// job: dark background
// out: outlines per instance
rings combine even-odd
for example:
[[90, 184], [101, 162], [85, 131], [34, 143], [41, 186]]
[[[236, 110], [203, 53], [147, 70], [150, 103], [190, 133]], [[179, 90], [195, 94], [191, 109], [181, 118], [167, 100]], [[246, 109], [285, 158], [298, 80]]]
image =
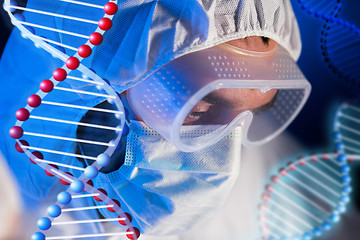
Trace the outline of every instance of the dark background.
[[[320, 47], [320, 42], [321, 32], [323, 29], [324, 21], [308, 14], [301, 8], [297, 0], [291, 0], [300, 28], [303, 46], [303, 50], [298, 63], [303, 72], [312, 85], [312, 93], [305, 107], [298, 117], [290, 127], [290, 129], [308, 148], [315, 149], [326, 147], [332, 147], [331, 130], [331, 125], [333, 118], [333, 113], [341, 102], [355, 99], [359, 90], [339, 79], [328, 67], [323, 58]], [[340, 18], [349, 22], [360, 29], [360, 15], [358, 14], [360, 9], [360, 1], [356, 0], [343, 0], [343, 7], [339, 15]], [[328, 0], [329, 2], [334, 0]]]

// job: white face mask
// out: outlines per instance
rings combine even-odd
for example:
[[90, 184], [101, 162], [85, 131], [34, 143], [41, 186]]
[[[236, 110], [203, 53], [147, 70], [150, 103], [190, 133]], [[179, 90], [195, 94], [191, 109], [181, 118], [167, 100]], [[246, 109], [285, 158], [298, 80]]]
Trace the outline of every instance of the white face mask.
[[[224, 203], [238, 175], [240, 168], [241, 128], [239, 127], [215, 145], [200, 151], [188, 153], [180, 151], [156, 132], [141, 122], [131, 121], [129, 126], [130, 130], [127, 140], [125, 162], [118, 170], [109, 174], [100, 174], [95, 181], [95, 186], [107, 190], [109, 197], [120, 200], [122, 208], [133, 216], [133, 224], [140, 229], [142, 233], [161, 235], [179, 234], [193, 227], [196, 223], [210, 215]], [[198, 131], [189, 129], [188, 134], [192, 137], [202, 134]], [[102, 211], [103, 216], [107, 217], [108, 211]]]

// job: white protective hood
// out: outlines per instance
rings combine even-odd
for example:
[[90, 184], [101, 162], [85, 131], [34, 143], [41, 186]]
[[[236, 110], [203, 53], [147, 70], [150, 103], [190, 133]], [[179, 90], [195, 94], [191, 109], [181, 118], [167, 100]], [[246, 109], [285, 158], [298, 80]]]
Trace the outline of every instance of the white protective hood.
[[249, 36], [264, 36], [274, 40], [288, 51], [294, 60], [298, 59], [301, 49], [301, 42], [298, 25], [289, 0], [175, 0], [128, 0], [119, 2], [119, 12], [114, 19], [114, 27], [104, 35], [104, 43], [97, 47], [90, 66], [100, 76], [110, 81], [111, 85], [119, 92], [126, 90], [144, 79], [166, 63], [182, 55], [210, 47], [224, 42]]

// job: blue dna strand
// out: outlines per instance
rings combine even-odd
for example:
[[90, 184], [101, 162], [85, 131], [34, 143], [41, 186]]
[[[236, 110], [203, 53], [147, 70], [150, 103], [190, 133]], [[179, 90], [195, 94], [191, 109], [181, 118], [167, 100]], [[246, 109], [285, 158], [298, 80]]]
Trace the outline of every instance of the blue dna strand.
[[346, 102], [340, 105], [335, 114], [335, 119], [333, 127], [333, 135], [336, 148], [340, 153], [346, 154], [349, 158], [354, 160], [360, 157], [360, 105], [358, 101], [357, 102], [353, 102]]
[[340, 214], [345, 212], [351, 190], [349, 173], [350, 169], [343, 154], [335, 153], [321, 153], [298, 158], [296, 161], [288, 163], [285, 168], [280, 168], [277, 174], [272, 176], [270, 182], [266, 185], [259, 208], [259, 221], [263, 239], [272, 240], [308, 240], [320, 236], [331, 228], [334, 224], [340, 220]]
[[300, 7], [308, 13], [315, 16], [315, 17], [319, 17], [327, 19], [328, 18], [335, 17], [338, 13], [340, 10], [344, 0], [298, 0], [298, 3], [302, 6]]
[[[112, 19], [118, 9], [116, 0], [100, 0], [95, 3], [88, 1], [60, 0], [56, 1], [29, 1], [28, 6], [19, 6], [16, 1], [5, 0], [4, 7], [8, 12], [13, 24], [21, 30], [23, 36], [32, 40], [37, 47], [41, 47], [61, 60], [64, 64], [53, 71], [52, 76], [40, 82], [40, 89], [28, 97], [27, 104], [16, 112], [17, 120], [14, 127], [10, 128], [10, 136], [16, 140], [15, 148], [19, 152], [24, 153], [29, 157], [31, 162], [44, 169], [46, 174], [52, 177], [56, 176], [64, 185], [68, 186], [66, 191], [59, 193], [56, 203], [49, 207], [45, 217], [39, 219], [38, 224], [39, 231], [32, 235], [31, 240], [93, 238], [122, 235], [130, 239], [138, 239], [140, 232], [131, 222], [132, 218], [129, 213], [123, 212], [122, 199], [110, 199], [104, 189], [95, 189], [91, 180], [97, 177], [100, 170], [110, 164], [112, 156], [118, 148], [122, 137], [127, 134], [125, 122], [125, 112], [121, 101], [118, 95], [109, 85], [93, 71], [86, 67], [87, 60], [91, 58], [93, 48], [102, 43], [103, 37], [112, 26]], [[105, 232], [100, 230], [96, 232], [68, 235], [64, 235], [63, 230], [76, 229], [76, 225], [102, 223], [112, 221], [119, 229], [115, 232]], [[110, 116], [117, 120], [107, 124], [99, 124], [95, 122], [81, 122], [81, 117], [89, 112], [96, 112], [106, 117]], [[78, 128], [90, 128], [107, 137], [106, 141], [80, 138], [77, 132]], [[89, 145], [100, 149], [100, 153], [95, 156], [83, 154], [78, 149], [80, 144]], [[69, 220], [68, 214], [72, 212], [83, 212], [87, 212], [84, 219], [76, 220]], [[105, 219], [100, 216], [99, 212], [104, 209], [113, 213], [114, 217]], [[86, 17], [77, 15], [85, 12]]]
[[350, 168], [348, 163], [353, 161], [360, 160], [360, 105], [358, 101], [342, 103], [336, 111], [333, 126], [333, 135], [336, 148], [336, 152], [332, 153], [312, 154], [305, 157], [301, 157], [296, 161], [288, 163], [285, 168], [280, 168], [277, 175], [271, 177], [271, 182], [265, 187], [265, 191], [262, 196], [262, 201], [259, 206], [259, 217], [261, 230], [265, 239], [310, 239], [322, 235], [323, 231], [328, 231], [340, 218], [340, 214], [346, 210], [346, 205], [349, 201], [349, 195], [351, 191], [350, 180]]
[[304, 10], [315, 17], [322, 19], [325, 23], [321, 35], [321, 49], [324, 60], [332, 71], [340, 79], [351, 85], [358, 87], [360, 86], [360, 74], [358, 70], [360, 63], [359, 57], [360, 55], [360, 30], [354, 25], [344, 20], [339, 17], [343, 4], [343, 0], [298, 0], [299, 3]]
[[[57, 203], [49, 206], [47, 210], [47, 216], [39, 219], [37, 225], [40, 231], [33, 234], [31, 239], [47, 239], [51, 240], [60, 239], [78, 239], [91, 238], [100, 239], [100, 237], [125, 236], [129, 239], [137, 239], [140, 233], [138, 229], [131, 226], [132, 216], [128, 213], [124, 213], [121, 209], [119, 201], [107, 197], [105, 190], [93, 188], [91, 182], [85, 185], [85, 191], [83, 191], [84, 186], [81, 180], [76, 180], [72, 182], [69, 190], [59, 193], [57, 197]], [[98, 223], [107, 223], [109, 222], [114, 222], [120, 226], [126, 227], [127, 231], [115, 231], [111, 232], [98, 230], [97, 232], [92, 230], [95, 227], [91, 224]], [[99, 218], [97, 211], [100, 209], [104, 209], [110, 212], [114, 216], [111, 218]], [[92, 206], [83, 206], [82, 201], [93, 197], [99, 204]], [[76, 212], [78, 217], [80, 212], [87, 212], [86, 214], [82, 214], [80, 219], [71, 219], [67, 214]], [[81, 229], [86, 229], [84, 233], [79, 233], [77, 227], [79, 225], [83, 225]], [[67, 235], [62, 234], [66, 229]], [[102, 160], [107, 158], [105, 156]]]

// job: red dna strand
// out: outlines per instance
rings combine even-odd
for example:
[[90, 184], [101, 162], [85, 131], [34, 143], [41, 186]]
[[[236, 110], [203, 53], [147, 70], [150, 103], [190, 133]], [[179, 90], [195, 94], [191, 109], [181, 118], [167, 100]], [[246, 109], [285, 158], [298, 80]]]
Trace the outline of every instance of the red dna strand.
[[347, 164], [347, 158], [344, 154], [334, 153], [324, 153], [320, 154], [312, 154], [305, 157], [300, 157], [295, 162], [290, 162], [284, 167], [279, 169], [277, 174], [272, 176], [270, 182], [266, 185], [259, 208], [259, 221], [263, 239], [274, 240], [296, 239], [309, 240], [322, 234], [332, 228], [332, 226], [340, 220], [340, 215], [346, 211], [346, 206], [349, 201], [349, 193], [351, 192], [349, 171], [351, 170]]
[[299, 3], [304, 10], [315, 17], [322, 19], [325, 23], [321, 34], [321, 49], [324, 60], [332, 71], [338, 78], [353, 86], [360, 87], [360, 74], [358, 70], [360, 63], [359, 59], [360, 49], [360, 30], [354, 25], [340, 18], [340, 14], [344, 1], [340, 0], [335, 0], [331, 1], [327, 0], [298, 0]]
[[[93, 47], [102, 43], [105, 32], [111, 29], [112, 25], [112, 20], [118, 9], [117, 4], [117, 0], [102, 0], [97, 2], [103, 5], [95, 5], [89, 1], [59, 0], [49, 2], [43, 0], [29, 1], [27, 6], [19, 6], [15, 0], [4, 0], [4, 9], [9, 13], [12, 23], [22, 32], [22, 36], [33, 41], [37, 47], [43, 48], [55, 56], [73, 65], [72, 68], [75, 68], [79, 62], [91, 56]], [[70, 55], [72, 58], [68, 59]]]
[[[132, 216], [121, 209], [121, 199], [110, 199], [107, 195], [105, 190], [94, 188], [91, 180], [97, 177], [100, 169], [110, 164], [110, 158], [117, 149], [119, 145], [121, 137], [127, 133], [123, 130], [125, 126], [125, 112], [121, 101], [117, 93], [102, 79], [98, 75], [83, 64], [91, 55], [94, 47], [102, 43], [104, 34], [112, 27], [112, 19], [118, 9], [116, 0], [102, 1], [103, 5], [97, 5], [84, 1], [63, 0], [55, 1], [36, 1], [26, 6], [20, 6], [14, 1], [5, 0], [4, 8], [8, 11], [13, 23], [21, 30], [23, 36], [32, 40], [36, 46], [43, 48], [65, 63], [54, 70], [52, 76], [40, 82], [40, 90], [29, 96], [25, 107], [19, 109], [16, 113], [17, 120], [15, 126], [10, 129], [10, 136], [17, 141], [15, 147], [17, 151], [27, 154], [31, 162], [44, 169], [46, 174], [50, 176], [56, 176], [65, 185], [70, 185], [66, 191], [59, 194], [57, 203], [50, 206], [46, 217], [41, 218], [38, 223], [39, 231], [32, 235], [32, 240], [49, 239], [60, 239], [93, 238], [119, 235], [123, 235], [130, 239], [137, 239], [140, 234], [139, 230], [131, 224]], [[96, 223], [103, 222], [116, 222], [122, 232], [67, 235], [51, 235], [55, 226], [67, 225], [67, 229], [73, 229], [68, 225]], [[74, 212], [88, 210], [96, 210], [105, 208], [114, 214], [114, 218], [108, 219], [97, 218], [98, 214], [93, 214], [88, 220], [58, 222], [59, 218], [67, 212]], [[109, 141], [99, 141], [79, 138], [76, 134], [77, 127], [83, 127], [101, 130], [103, 135], [108, 136]], [[98, 112], [104, 115], [112, 115], [117, 121], [107, 124], [100, 124], [89, 122], [80, 122], [81, 117], [87, 112]], [[97, 156], [89, 156], [76, 152], [79, 143], [88, 144], [101, 149], [102, 153]], [[93, 206], [77, 208], [68, 208], [69, 204], [85, 198], [94, 198], [97, 203]], [[75, 15], [83, 13], [85, 8], [88, 19]], [[86, 167], [79, 159], [84, 159], [88, 162], [93, 162]], [[103, 103], [107, 103], [106, 107], [102, 107]]]

